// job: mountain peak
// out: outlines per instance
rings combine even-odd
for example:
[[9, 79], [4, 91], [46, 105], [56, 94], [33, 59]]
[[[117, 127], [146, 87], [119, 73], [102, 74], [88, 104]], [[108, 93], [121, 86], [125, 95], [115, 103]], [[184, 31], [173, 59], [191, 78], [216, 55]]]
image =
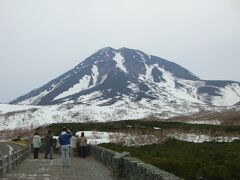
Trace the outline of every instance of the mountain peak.
[[105, 47], [98, 50], [99, 51], [114, 51], [115, 49], [111, 47]]
[[107, 104], [122, 103], [131, 101], [136, 102], [144, 100], [153, 100], [160, 104], [166, 104], [166, 102], [171, 102], [182, 103], [186, 102], [203, 104], [208, 103], [216, 105], [231, 105], [240, 101], [240, 83], [228, 81], [227, 82], [217, 81], [210, 81], [202, 80], [186, 69], [179, 65], [156, 56], [150, 56], [141, 51], [124, 47], [117, 49], [110, 47], [106, 47], [99, 50], [71, 70], [67, 72], [43, 86], [34, 90], [27, 94], [16, 99], [11, 103], [45, 105], [52, 104], [67, 103], [102, 104]]
[[119, 51], [130, 50], [134, 51], [134, 49], [131, 49], [126, 47], [122, 47], [117, 49]]
[[144, 54], [146, 53], [144, 53], [141, 51], [136, 49], [126, 48], [128, 47], [115, 48], [108, 46], [110, 47], [105, 47], [98, 50], [97, 52], [101, 52], [99, 53], [104, 52], [110, 52], [108, 51], [115, 52], [123, 52], [127, 51], [136, 52], [141, 52]]

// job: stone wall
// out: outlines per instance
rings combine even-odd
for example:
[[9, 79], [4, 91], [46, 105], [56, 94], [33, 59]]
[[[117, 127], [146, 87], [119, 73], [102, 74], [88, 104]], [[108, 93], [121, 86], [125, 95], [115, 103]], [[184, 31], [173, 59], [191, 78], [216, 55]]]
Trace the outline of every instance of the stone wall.
[[112, 168], [115, 174], [117, 175], [118, 179], [137, 180], [180, 180], [180, 178], [172, 174], [162, 170], [154, 166], [147, 164], [140, 160], [132, 157], [130, 157], [128, 152], [119, 153], [102, 147], [92, 145], [91, 148], [91, 154], [106, 165]]

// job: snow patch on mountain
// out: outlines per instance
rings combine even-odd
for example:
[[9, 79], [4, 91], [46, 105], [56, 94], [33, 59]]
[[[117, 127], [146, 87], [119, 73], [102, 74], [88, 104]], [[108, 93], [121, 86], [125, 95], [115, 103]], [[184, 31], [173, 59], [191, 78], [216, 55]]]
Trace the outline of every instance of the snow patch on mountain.
[[[154, 89], [155, 89], [156, 94], [163, 94], [167, 96], [168, 96], [167, 100], [178, 100], [176, 99], [183, 100], [198, 103], [202, 103], [198, 98], [197, 92], [197, 88], [195, 84], [189, 80], [188, 81], [174, 77], [174, 75], [162, 68], [157, 64], [155, 64], [150, 66], [146, 65], [145, 64], [146, 71], [146, 75], [140, 75], [139, 79], [144, 80], [148, 82], [148, 86], [153, 88]], [[161, 73], [162, 71], [162, 78], [166, 81], [158, 82], [154, 82], [152, 75], [152, 72], [153, 68], [157, 68]], [[176, 88], [176, 83], [180, 84], [183, 86], [181, 87]]]
[[97, 79], [99, 75], [98, 67], [95, 65], [93, 65], [92, 71], [93, 85], [94, 86], [97, 82], [98, 79]]
[[[232, 84], [234, 85], [229, 85], [221, 89], [219, 94], [221, 94], [221, 96], [217, 96], [213, 98], [213, 105], [219, 106], [220, 105], [228, 106], [238, 103], [240, 98], [240, 86], [237, 84]], [[233, 93], [234, 92], [236, 93]]]
[[[79, 102], [86, 103], [90, 100], [93, 100], [102, 96], [102, 93], [99, 91], [95, 91], [95, 92], [85, 95], [80, 96], [78, 99]], [[93, 103], [94, 105], [94, 102]]]
[[145, 59], [143, 54], [139, 52], [136, 53], [139, 55], [140, 55], [140, 57], [143, 61], [144, 63], [145, 61]]
[[49, 93], [50, 92], [46, 90], [44, 91], [38, 95], [36, 96], [30, 97], [30, 98], [20, 102], [19, 104], [21, 105], [25, 105], [38, 104], [38, 103], [41, 99], [43, 97]]
[[150, 66], [145, 64], [146, 72], [145, 80], [151, 83], [154, 82], [152, 74], [153, 68], [157, 65], [150, 65]]
[[123, 56], [122, 57], [121, 53], [115, 53], [115, 57], [114, 55], [113, 59], [116, 63], [116, 66], [122, 70], [123, 72], [128, 73], [127, 70], [123, 64], [125, 60]]
[[72, 87], [71, 88], [55, 97], [54, 100], [60, 99], [74, 94], [82, 91], [83, 90], [88, 88], [89, 87], [89, 83], [91, 78], [91, 76], [86, 75], [81, 79], [80, 79], [78, 84], [76, 84]]

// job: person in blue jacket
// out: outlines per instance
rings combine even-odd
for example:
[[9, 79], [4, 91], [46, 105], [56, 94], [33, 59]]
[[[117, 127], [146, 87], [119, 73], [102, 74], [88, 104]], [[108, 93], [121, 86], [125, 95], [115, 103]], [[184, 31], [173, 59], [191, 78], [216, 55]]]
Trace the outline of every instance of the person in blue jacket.
[[63, 128], [63, 130], [59, 136], [59, 142], [61, 146], [61, 154], [62, 158], [63, 166], [68, 167], [70, 167], [71, 166], [70, 161], [70, 156], [69, 158], [70, 154], [71, 142], [70, 140], [72, 136], [72, 134], [70, 130], [66, 128]]

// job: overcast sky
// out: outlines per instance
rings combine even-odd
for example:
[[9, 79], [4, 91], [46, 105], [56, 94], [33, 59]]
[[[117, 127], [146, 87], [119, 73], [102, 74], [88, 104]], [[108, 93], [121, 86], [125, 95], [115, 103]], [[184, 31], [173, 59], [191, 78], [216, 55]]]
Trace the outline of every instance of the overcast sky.
[[6, 102], [26, 93], [33, 89], [41, 86], [72, 68], [99, 49], [108, 46], [115, 48], [125, 47], [142, 50], [147, 53], [161, 57], [180, 64], [198, 76], [203, 79], [235, 80], [240, 82], [240, 0], [234, 0], [118, 0], [0, 0], [0, 102]]

